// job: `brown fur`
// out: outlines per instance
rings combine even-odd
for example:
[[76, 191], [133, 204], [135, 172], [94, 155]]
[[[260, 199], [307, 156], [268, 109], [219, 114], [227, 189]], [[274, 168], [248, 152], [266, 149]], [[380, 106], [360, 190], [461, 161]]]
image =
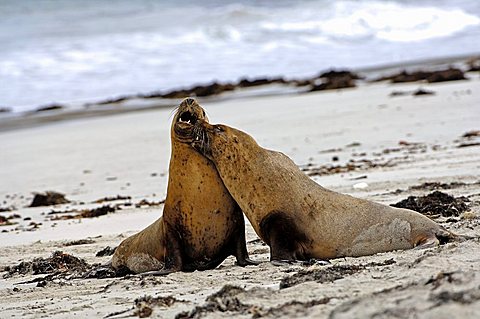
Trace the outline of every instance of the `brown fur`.
[[349, 256], [359, 256], [400, 249], [407, 249], [420, 245], [429, 245], [438, 244], [438, 238], [450, 238], [454, 236], [436, 223], [419, 213], [409, 210], [395, 208], [327, 190], [316, 183], [301, 171], [293, 161], [282, 153], [261, 148], [252, 137], [242, 131], [223, 125], [214, 125], [204, 122], [197, 122], [199, 138], [193, 145], [200, 152], [213, 161], [226, 187], [245, 213], [256, 232], [270, 247], [272, 260], [302, 260], [312, 258], [325, 259]]
[[246, 247], [243, 215], [239, 207], [227, 191], [212, 162], [196, 152], [188, 143], [192, 142], [194, 123], [197, 119], [208, 121], [204, 111], [194, 99], [187, 98], [180, 105], [174, 117], [171, 129], [171, 142], [172, 150], [169, 171], [167, 194], [162, 217], [141, 232], [124, 240], [117, 249], [112, 260], [112, 265], [116, 268], [124, 266], [137, 273], [158, 270], [163, 267], [163, 272], [200, 270], [214, 268], [230, 255], [235, 255], [239, 264], [244, 265], [253, 263], [248, 259]]
[[112, 266], [117, 269], [125, 266], [134, 273], [139, 273], [161, 269], [164, 265], [165, 250], [163, 240], [164, 242], [164, 226], [163, 219], [161, 216], [159, 219], [140, 232], [125, 239], [117, 248], [112, 258]]

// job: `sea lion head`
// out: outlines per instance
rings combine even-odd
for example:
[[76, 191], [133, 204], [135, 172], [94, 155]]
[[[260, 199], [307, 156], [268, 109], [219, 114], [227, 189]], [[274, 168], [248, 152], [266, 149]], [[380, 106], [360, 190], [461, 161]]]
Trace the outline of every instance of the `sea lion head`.
[[174, 116], [171, 129], [172, 138], [184, 143], [191, 143], [195, 137], [194, 131], [195, 125], [199, 120], [204, 121], [208, 123], [208, 118], [203, 108], [199, 105], [195, 99], [188, 97], [183, 100], [178, 107]]
[[251, 136], [241, 131], [226, 125], [218, 124], [211, 124], [208, 122], [203, 120], [199, 120], [195, 123], [194, 134], [194, 138], [191, 144], [197, 151], [207, 158], [214, 161], [222, 157], [229, 159], [236, 158], [239, 152], [250, 152], [257, 144]]

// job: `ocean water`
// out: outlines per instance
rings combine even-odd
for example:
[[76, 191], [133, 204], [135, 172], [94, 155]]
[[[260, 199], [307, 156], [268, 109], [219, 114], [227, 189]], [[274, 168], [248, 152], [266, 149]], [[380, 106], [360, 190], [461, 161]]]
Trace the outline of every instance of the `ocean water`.
[[337, 0], [268, 0], [260, 1], [206, 0], [202, 1], [104, 0], [0, 0], [0, 106], [7, 106], [18, 112], [54, 102], [91, 101], [120, 95], [169, 89], [217, 80], [222, 81], [234, 81], [241, 77], [274, 76], [300, 77], [312, 75], [329, 68], [356, 68], [429, 58], [436, 58], [480, 53], [480, 0], [400, 0], [394, 1], [366, 0]]

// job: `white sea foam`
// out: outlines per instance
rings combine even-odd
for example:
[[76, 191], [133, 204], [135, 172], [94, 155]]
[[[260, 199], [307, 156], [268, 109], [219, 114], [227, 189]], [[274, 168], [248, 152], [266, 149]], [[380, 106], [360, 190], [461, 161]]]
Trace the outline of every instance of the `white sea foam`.
[[396, 3], [375, 1], [367, 1], [363, 2], [336, 2], [330, 10], [333, 15], [318, 16], [315, 11], [311, 12], [306, 12], [304, 16], [293, 16], [282, 22], [273, 22], [269, 21], [262, 24], [261, 27], [270, 31], [307, 33], [316, 36], [321, 35], [326, 38], [337, 38], [376, 37], [384, 40], [405, 42], [425, 40], [452, 35], [468, 27], [480, 24], [480, 18], [459, 9], [452, 10], [433, 7], [419, 7], [407, 6]]
[[346, 0], [333, 2], [324, 0], [300, 1], [287, 0], [258, 2], [253, 0], [220, 2], [213, 0], [199, 2], [186, 0], [160, 2], [119, 0], [114, 7], [108, 0], [99, 0], [83, 6], [74, 1], [43, 1], [23, 0], [22, 5], [11, 2], [0, 2], [0, 12], [8, 13], [7, 18], [0, 20], [0, 39], [2, 46], [0, 53], [0, 106], [12, 106], [17, 111], [56, 101], [89, 100], [119, 95], [170, 89], [215, 80], [232, 81], [244, 76], [306, 76], [331, 67], [356, 67], [409, 60], [480, 52], [480, 1], [472, 0], [455, 1], [451, 0], [437, 1], [431, 0], [407, 1]]

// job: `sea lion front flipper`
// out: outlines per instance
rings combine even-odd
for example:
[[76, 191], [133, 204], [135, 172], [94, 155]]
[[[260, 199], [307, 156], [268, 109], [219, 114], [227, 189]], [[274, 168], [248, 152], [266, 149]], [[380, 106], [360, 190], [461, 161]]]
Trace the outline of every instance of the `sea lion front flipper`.
[[238, 259], [236, 264], [242, 267], [249, 266], [249, 265], [256, 266], [262, 263], [260, 262], [262, 261], [256, 261], [252, 260], [250, 258], [246, 258], [240, 262]]
[[262, 262], [251, 260], [249, 257], [248, 251], [246, 247], [245, 223], [241, 209], [237, 206], [235, 213], [239, 215], [239, 226], [236, 230], [237, 234], [233, 236], [233, 254], [236, 258], [236, 264], [242, 267], [250, 265], [258, 265]]
[[302, 243], [308, 241], [305, 235], [296, 224], [290, 214], [278, 211], [273, 211], [266, 216], [260, 223], [260, 228], [263, 238], [270, 247], [270, 261], [278, 261], [279, 263], [297, 260], [304, 260], [305, 258]]
[[[251, 260], [249, 257], [246, 247], [245, 237], [244, 236], [243, 243], [242, 245], [241, 240], [237, 240], [236, 243], [236, 250], [235, 254], [236, 260], [236, 264], [242, 267], [248, 266], [251, 265], [258, 265], [262, 262]], [[243, 246], [244, 247], [239, 247], [239, 246]]]
[[[244, 254], [234, 256], [236, 257], [236, 264], [242, 267], [253, 265], [255, 266], [260, 264], [261, 263], [260, 261], [256, 261], [249, 258], [248, 253]], [[245, 250], [246, 252], [246, 248], [245, 246]]]
[[182, 246], [179, 233], [173, 228], [169, 225], [165, 223], [165, 231], [164, 246], [166, 250], [165, 259], [165, 264], [164, 269], [153, 272], [159, 272], [164, 275], [177, 271], [183, 270], [183, 253]]

